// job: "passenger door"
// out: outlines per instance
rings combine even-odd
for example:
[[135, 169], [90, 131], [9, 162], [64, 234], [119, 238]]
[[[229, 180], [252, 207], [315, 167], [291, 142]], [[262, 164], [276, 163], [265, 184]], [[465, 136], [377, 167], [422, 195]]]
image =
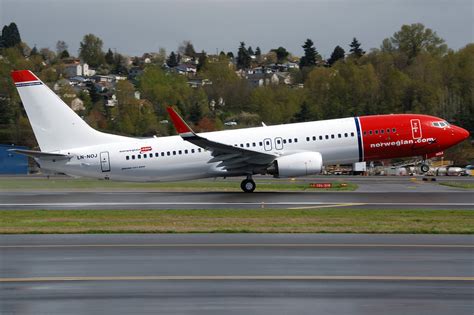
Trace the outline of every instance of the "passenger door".
[[110, 167], [109, 152], [105, 151], [100, 153], [100, 160], [101, 168], [102, 172], [110, 172]]

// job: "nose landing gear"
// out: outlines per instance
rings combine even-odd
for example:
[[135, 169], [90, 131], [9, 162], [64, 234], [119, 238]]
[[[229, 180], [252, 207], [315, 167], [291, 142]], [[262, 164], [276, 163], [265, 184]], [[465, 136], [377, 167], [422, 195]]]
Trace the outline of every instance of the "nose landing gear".
[[249, 193], [253, 192], [254, 191], [256, 187], [256, 183], [253, 181], [252, 176], [247, 176], [247, 178], [241, 182], [241, 188], [244, 192]]

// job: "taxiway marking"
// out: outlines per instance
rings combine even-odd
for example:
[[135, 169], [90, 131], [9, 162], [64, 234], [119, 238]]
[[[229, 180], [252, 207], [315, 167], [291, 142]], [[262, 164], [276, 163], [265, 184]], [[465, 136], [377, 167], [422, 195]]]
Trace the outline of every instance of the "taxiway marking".
[[291, 275], [276, 276], [268, 275], [220, 275], [198, 276], [174, 275], [176, 276], [76, 276], [40, 277], [10, 278], [0, 278], [0, 283], [36, 282], [74, 281], [193, 281], [244, 280], [274, 280], [278, 281], [289, 280], [298, 280], [303, 281], [314, 280], [341, 280], [364, 281], [474, 281], [474, 277], [461, 277], [439, 276], [339, 276], [309, 275], [305, 276]]

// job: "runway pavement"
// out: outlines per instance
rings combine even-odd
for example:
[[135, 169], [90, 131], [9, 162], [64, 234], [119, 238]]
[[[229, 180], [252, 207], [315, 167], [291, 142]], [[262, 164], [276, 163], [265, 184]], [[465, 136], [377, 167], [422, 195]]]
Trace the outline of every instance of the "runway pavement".
[[[358, 186], [357, 191], [326, 192], [315, 189], [297, 192], [282, 191], [278, 192], [268, 192], [260, 190], [250, 194], [239, 192], [211, 191], [192, 191], [172, 192], [160, 190], [141, 189], [137, 190], [116, 188], [112, 190], [89, 189], [57, 190], [53, 191], [45, 190], [0, 190], [0, 210], [45, 209], [231, 209], [268, 208], [302, 208], [343, 207], [377, 209], [474, 209], [474, 199], [472, 190], [443, 186], [435, 182], [424, 182], [419, 179], [415, 181], [405, 177], [306, 177], [297, 180], [307, 182], [330, 182], [336, 180], [355, 182]], [[469, 178], [456, 178], [456, 181], [474, 181]], [[237, 188], [240, 179], [228, 179], [235, 182]], [[437, 180], [445, 181], [453, 179], [442, 178]]]
[[35, 191], [33, 192], [0, 192], [0, 210], [43, 209], [242, 209], [265, 208], [301, 208], [344, 207], [373, 209], [474, 209], [474, 200], [472, 191], [428, 192], [288, 192], [258, 192], [250, 194], [239, 192], [161, 192], [139, 191], [126, 192], [122, 191], [110, 192], [79, 191], [75, 192], [45, 191]]
[[0, 235], [0, 314], [135, 314], [139, 313], [168, 314], [462, 314], [471, 314], [474, 307], [474, 236], [434, 235], [360, 235], [328, 234], [313, 235], [263, 234], [190, 234], [178, 235]]

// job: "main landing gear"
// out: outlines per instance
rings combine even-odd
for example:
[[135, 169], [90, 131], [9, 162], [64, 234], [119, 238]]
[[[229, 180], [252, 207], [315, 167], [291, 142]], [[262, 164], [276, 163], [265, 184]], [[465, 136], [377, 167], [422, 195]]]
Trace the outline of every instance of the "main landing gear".
[[256, 187], [256, 183], [253, 181], [252, 176], [248, 175], [246, 179], [241, 182], [241, 188], [244, 192], [249, 193], [253, 192], [254, 191]]
[[429, 165], [427, 165], [424, 161], [423, 163], [420, 167], [420, 169], [423, 174], [429, 171], [430, 169]]

